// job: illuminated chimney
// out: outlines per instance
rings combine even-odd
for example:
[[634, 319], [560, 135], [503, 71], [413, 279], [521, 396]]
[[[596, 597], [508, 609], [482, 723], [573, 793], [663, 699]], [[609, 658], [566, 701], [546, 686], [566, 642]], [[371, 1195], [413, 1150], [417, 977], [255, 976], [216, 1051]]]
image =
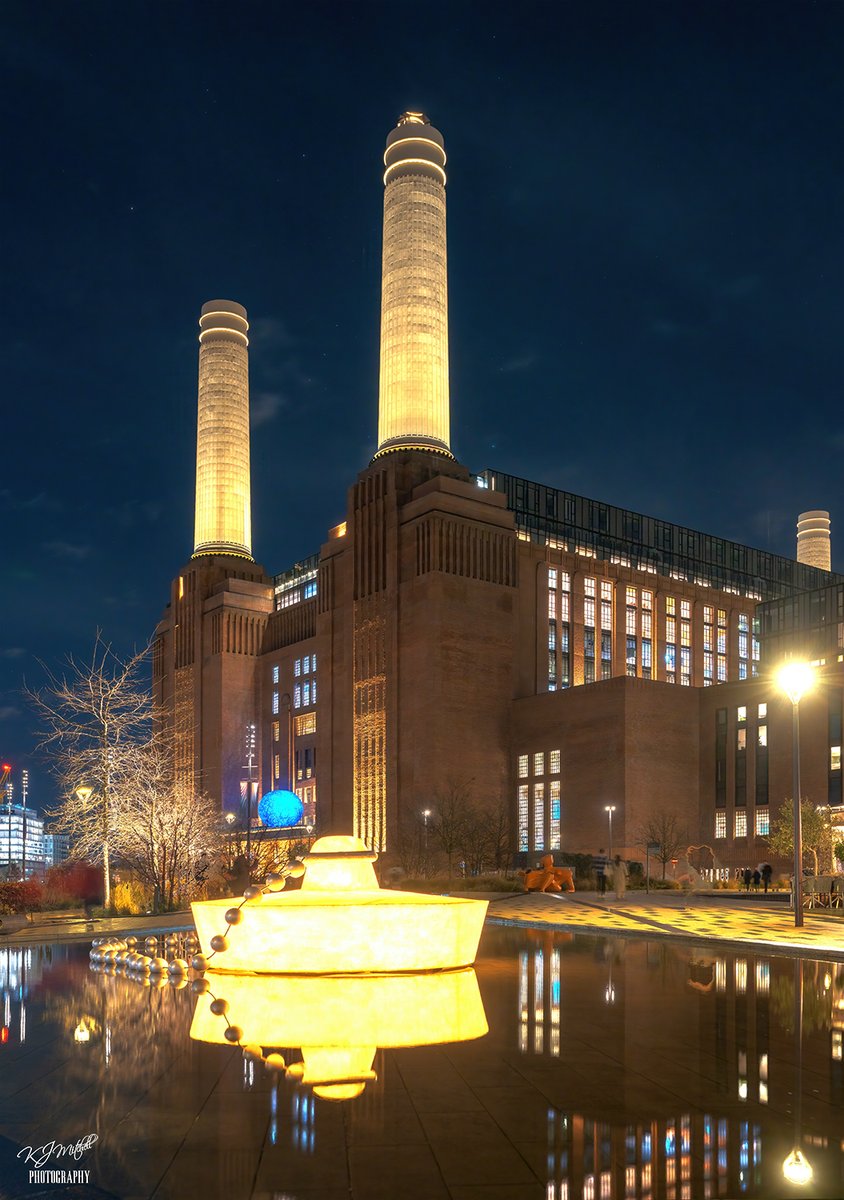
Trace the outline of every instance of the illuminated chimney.
[[214, 300], [203, 305], [200, 318], [195, 529], [194, 557], [213, 554], [232, 554], [252, 559], [251, 544], [250, 468], [247, 313], [244, 307], [232, 301]]
[[445, 163], [444, 139], [422, 113], [406, 112], [388, 136], [384, 158], [384, 208], [378, 445], [376, 457], [394, 450], [426, 449], [452, 456], [449, 446], [449, 407]]
[[831, 566], [830, 515], [828, 511], [814, 510], [799, 514], [797, 525], [797, 560], [808, 565], [829, 571]]

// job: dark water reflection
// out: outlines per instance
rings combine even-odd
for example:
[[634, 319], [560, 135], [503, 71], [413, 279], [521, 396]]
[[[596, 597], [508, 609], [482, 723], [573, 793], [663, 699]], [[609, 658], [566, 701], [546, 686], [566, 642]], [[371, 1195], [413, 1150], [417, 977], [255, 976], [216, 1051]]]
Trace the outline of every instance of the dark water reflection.
[[[284, 1200], [408, 1197], [426, 1200], [697, 1200], [702, 1197], [844, 1196], [844, 1062], [844, 965], [773, 957], [705, 952], [678, 944], [590, 938], [495, 927], [485, 930], [476, 970], [490, 1032], [479, 1041], [376, 1052], [376, 1076], [357, 1099], [335, 1103], [242, 1058], [237, 1049], [192, 1041], [189, 1034], [196, 998], [187, 990], [144, 988], [126, 979], [91, 973], [85, 946], [0, 949], [3, 1041], [0, 1045], [0, 1197], [71, 1196], [257, 1198]], [[77, 1163], [48, 1165], [90, 1169], [89, 1189], [39, 1188], [16, 1155], [21, 1146], [73, 1141], [96, 1132], [99, 1143]], [[781, 1168], [797, 1137], [814, 1170], [813, 1182], [800, 1190], [786, 1183]], [[802, 974], [802, 1038], [794, 1038]]]

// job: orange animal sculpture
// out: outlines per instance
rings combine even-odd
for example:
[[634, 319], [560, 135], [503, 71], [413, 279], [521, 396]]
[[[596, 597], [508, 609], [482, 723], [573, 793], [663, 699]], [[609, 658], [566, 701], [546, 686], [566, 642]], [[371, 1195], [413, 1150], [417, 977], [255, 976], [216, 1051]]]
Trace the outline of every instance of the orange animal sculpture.
[[549, 854], [541, 859], [539, 868], [522, 872], [526, 891], [547, 892], [574, 892], [575, 888], [571, 869], [564, 867], [555, 867], [553, 863], [553, 856]]

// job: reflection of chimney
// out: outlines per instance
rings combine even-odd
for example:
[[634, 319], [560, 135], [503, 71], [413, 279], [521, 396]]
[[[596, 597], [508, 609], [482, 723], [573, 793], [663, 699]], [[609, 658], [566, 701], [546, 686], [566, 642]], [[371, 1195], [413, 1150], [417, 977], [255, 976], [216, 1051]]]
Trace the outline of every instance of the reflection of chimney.
[[449, 445], [449, 403], [445, 167], [446, 157], [442, 135], [422, 113], [406, 112], [388, 136], [385, 157], [378, 449], [376, 457], [393, 450], [425, 449], [451, 456]]
[[831, 567], [830, 516], [828, 511], [820, 510], [811, 510], [799, 515], [797, 525], [797, 561], [828, 571]]
[[251, 559], [251, 520], [247, 313], [241, 305], [231, 301], [217, 300], [204, 304], [201, 311], [200, 327], [195, 534], [194, 557], [212, 554], [232, 554]]

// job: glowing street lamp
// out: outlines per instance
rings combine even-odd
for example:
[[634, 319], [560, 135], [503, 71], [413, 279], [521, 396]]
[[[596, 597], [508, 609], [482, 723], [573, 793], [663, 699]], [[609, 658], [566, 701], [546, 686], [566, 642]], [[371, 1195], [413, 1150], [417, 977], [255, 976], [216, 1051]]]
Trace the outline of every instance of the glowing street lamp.
[[803, 909], [802, 861], [803, 856], [802, 833], [799, 728], [799, 705], [801, 698], [814, 686], [815, 672], [811, 666], [804, 662], [788, 662], [779, 671], [777, 679], [780, 688], [792, 702], [793, 828], [794, 852], [794, 875], [793, 894], [795, 927], [800, 927], [804, 924]]
[[422, 812], [424, 827], [424, 844], [426, 851], [428, 847], [428, 821], [431, 814], [431, 809], [426, 809]]
[[613, 815], [616, 809], [616, 805], [608, 805], [604, 807], [608, 815], [609, 837], [608, 835], [609, 855], [610, 860], [612, 863], [613, 855], [613, 842], [612, 837]]
[[[111, 891], [110, 878], [109, 813], [107, 801], [103, 796], [102, 814], [103, 870], [103, 902], [106, 909], [111, 905]], [[94, 788], [84, 784], [75, 787], [75, 793], [83, 808], [86, 809], [94, 793]]]

